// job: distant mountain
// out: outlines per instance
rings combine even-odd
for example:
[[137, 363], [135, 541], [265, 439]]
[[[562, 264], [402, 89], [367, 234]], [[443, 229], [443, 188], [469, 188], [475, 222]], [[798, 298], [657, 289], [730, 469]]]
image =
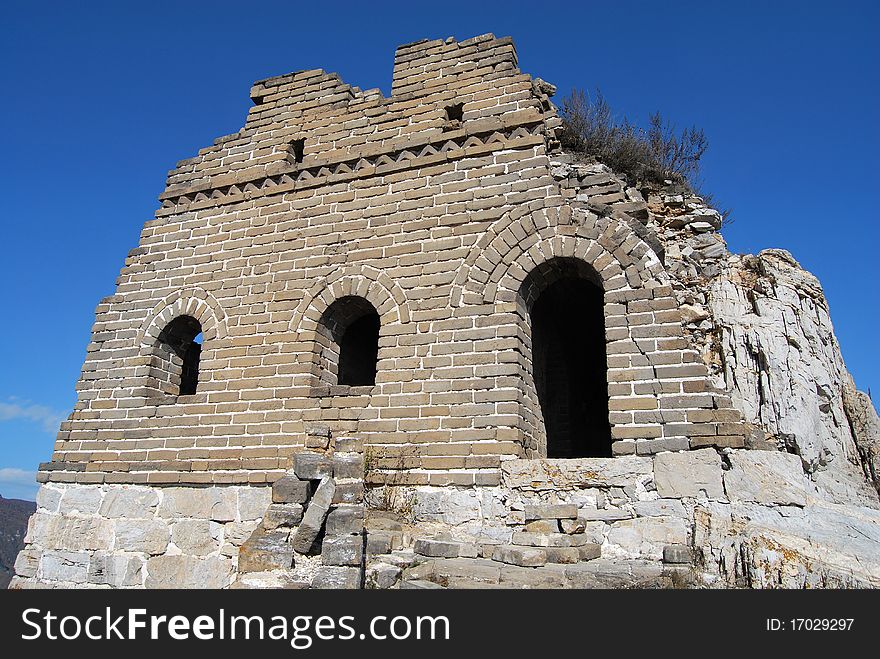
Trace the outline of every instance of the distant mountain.
[[28, 519], [36, 511], [36, 504], [33, 502], [14, 499], [7, 499], [0, 496], [0, 588], [6, 588], [13, 575], [13, 568], [16, 557], [23, 545], [23, 541], [27, 528]]

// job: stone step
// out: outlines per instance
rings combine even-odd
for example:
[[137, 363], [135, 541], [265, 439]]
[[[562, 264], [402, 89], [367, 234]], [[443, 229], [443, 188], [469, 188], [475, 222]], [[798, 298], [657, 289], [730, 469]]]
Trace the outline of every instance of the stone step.
[[533, 547], [578, 547], [589, 543], [590, 537], [583, 533], [574, 535], [559, 533], [553, 533], [545, 534], [516, 531], [512, 535], [511, 540], [511, 544]]
[[576, 519], [578, 516], [578, 507], [574, 504], [544, 504], [540, 505], [528, 505], [524, 506], [524, 512], [526, 521], [542, 519]]
[[545, 565], [547, 561], [547, 554], [543, 549], [532, 547], [512, 545], [501, 545], [495, 548], [492, 556], [492, 560], [513, 565], [525, 567], [537, 567]]
[[448, 541], [421, 538], [414, 541], [414, 552], [419, 555], [429, 557], [454, 558], [460, 556], [461, 543]]
[[402, 589], [443, 589], [444, 587], [431, 581], [421, 580], [410, 580], [406, 581], [401, 581], [399, 588]]

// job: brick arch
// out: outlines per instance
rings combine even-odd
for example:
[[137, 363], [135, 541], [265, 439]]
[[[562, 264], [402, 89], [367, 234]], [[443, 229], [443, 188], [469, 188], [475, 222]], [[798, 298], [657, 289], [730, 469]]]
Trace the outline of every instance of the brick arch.
[[149, 348], [158, 338], [163, 329], [175, 318], [185, 315], [192, 316], [200, 323], [205, 342], [225, 337], [227, 332], [227, 316], [222, 307], [210, 293], [200, 288], [189, 288], [170, 294], [153, 308], [142, 325], [138, 335], [138, 344], [142, 348]]
[[336, 272], [331, 276], [316, 283], [306, 294], [294, 312], [290, 325], [291, 331], [310, 335], [317, 330], [322, 316], [326, 310], [335, 300], [348, 296], [359, 296], [370, 302], [379, 314], [382, 328], [392, 324], [409, 322], [411, 315], [408, 301], [402, 288], [378, 269], [367, 266], [350, 266]]
[[497, 301], [513, 302], [523, 281], [535, 267], [553, 258], [564, 257], [579, 259], [593, 267], [599, 273], [605, 293], [626, 288], [649, 288], [668, 284], [668, 277], [654, 251], [624, 222], [615, 218], [599, 217], [583, 209], [564, 206], [560, 208], [544, 208], [529, 212], [511, 212], [494, 223], [470, 251], [454, 284], [451, 299], [452, 305], [493, 303]]

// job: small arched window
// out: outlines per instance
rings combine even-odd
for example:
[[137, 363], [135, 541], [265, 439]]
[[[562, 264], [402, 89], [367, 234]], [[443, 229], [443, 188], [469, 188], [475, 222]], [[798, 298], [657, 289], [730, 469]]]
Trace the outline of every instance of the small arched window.
[[201, 353], [201, 324], [192, 316], [179, 316], [173, 320], [163, 329], [158, 338], [153, 355], [151, 370], [154, 378], [158, 380], [159, 391], [173, 395], [188, 395], [195, 394], [198, 386], [199, 364]]
[[372, 386], [376, 383], [380, 318], [375, 308], [364, 298], [357, 296], [346, 296], [335, 301], [322, 315], [319, 334], [322, 340], [324, 361], [328, 379], [333, 384], [353, 386]]

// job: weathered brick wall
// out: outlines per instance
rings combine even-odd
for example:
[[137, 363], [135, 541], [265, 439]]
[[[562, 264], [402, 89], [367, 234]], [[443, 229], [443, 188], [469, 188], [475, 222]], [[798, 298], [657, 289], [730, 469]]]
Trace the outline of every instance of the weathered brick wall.
[[[371, 480], [391, 473], [395, 484], [498, 485], [503, 458], [541, 456], [547, 447], [532, 377], [528, 309], [532, 295], [521, 286], [534, 268], [557, 256], [582, 260], [598, 274], [604, 290], [610, 410], [615, 453], [649, 453], [698, 445], [743, 445], [738, 413], [708, 388], [705, 369], [683, 336], [676, 304], [660, 259], [627, 220], [626, 207], [606, 213], [578, 200], [571, 185], [555, 179], [549, 162], [559, 121], [541, 86], [519, 71], [512, 41], [487, 35], [466, 41], [428, 41], [398, 48], [391, 97], [354, 88], [322, 70], [301, 72], [257, 82], [250, 92], [255, 103], [241, 132], [220, 139], [172, 171], [155, 220], [147, 222], [119, 277], [115, 294], [100, 302], [74, 414], [62, 425], [51, 462], [44, 465], [39, 479], [58, 482], [173, 484], [261, 484], [279, 479], [304, 443], [308, 424], [327, 423], [335, 434], [360, 437], [373, 452]], [[337, 385], [332, 370], [333, 345], [319, 323], [333, 301], [350, 294], [365, 298], [381, 319], [377, 379], [374, 387]], [[180, 315], [198, 319], [204, 337], [197, 393], [178, 397], [157, 382], [156, 348], [163, 329]], [[446, 112], [461, 103], [461, 120]]]

